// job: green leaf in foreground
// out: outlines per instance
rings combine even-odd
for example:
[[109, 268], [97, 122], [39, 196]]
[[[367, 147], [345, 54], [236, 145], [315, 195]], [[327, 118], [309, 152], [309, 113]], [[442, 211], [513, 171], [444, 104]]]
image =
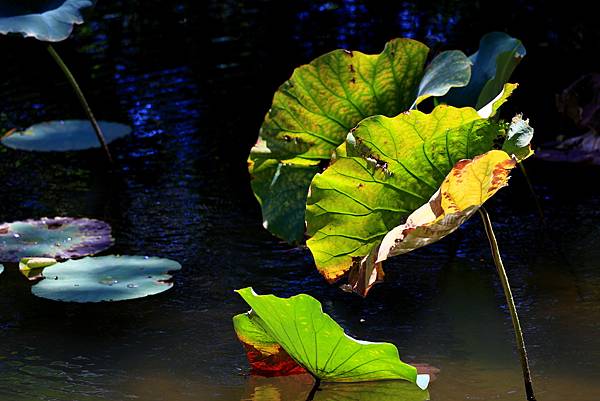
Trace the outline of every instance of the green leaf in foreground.
[[237, 291], [253, 310], [249, 312], [235, 317], [234, 322], [237, 335], [244, 344], [254, 341], [255, 346], [267, 350], [272, 348], [273, 344], [277, 344], [297, 363], [308, 371], [315, 377], [325, 382], [357, 382], [396, 379], [402, 379], [415, 383], [423, 389], [427, 387], [430, 375], [418, 375], [416, 368], [401, 361], [396, 347], [389, 343], [375, 343], [356, 340], [346, 335], [341, 327], [328, 315], [323, 313], [320, 302], [308, 295], [302, 294], [287, 298], [281, 298], [271, 295], [258, 295], [249, 287]]
[[262, 125], [258, 142], [252, 150], [248, 161], [253, 190], [262, 208], [264, 225], [274, 234], [290, 242], [302, 240], [304, 232], [304, 208], [310, 180], [319, 169], [319, 162], [329, 161], [334, 151], [344, 140], [349, 130], [364, 118], [377, 114], [393, 116], [408, 109], [414, 102], [428, 50], [422, 43], [409, 39], [396, 39], [387, 43], [381, 54], [369, 55], [356, 51], [336, 50], [321, 56], [311, 62], [296, 69], [289, 80], [280, 86], [274, 96], [272, 105]]
[[[453, 168], [464, 159], [472, 159], [493, 149], [505, 139], [505, 123], [481, 117], [473, 108], [457, 108], [441, 105], [428, 114], [413, 110], [393, 118], [377, 116], [362, 121], [348, 137], [346, 144], [347, 155], [339, 158], [312, 181], [306, 216], [310, 238], [307, 242], [320, 272], [331, 283], [350, 272], [352, 289], [364, 296], [371, 285], [382, 278], [382, 271], [377, 259], [377, 248], [385, 236], [394, 228], [404, 223], [409, 215], [429, 202]], [[489, 108], [495, 113], [499, 103], [504, 102], [504, 95]]]

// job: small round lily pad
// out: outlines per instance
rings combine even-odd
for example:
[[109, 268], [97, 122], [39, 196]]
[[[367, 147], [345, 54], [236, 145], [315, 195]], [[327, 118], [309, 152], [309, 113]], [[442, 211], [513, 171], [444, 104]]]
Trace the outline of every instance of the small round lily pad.
[[114, 240], [111, 234], [111, 227], [106, 223], [99, 220], [83, 218], [78, 219], [66, 217], [57, 217], [53, 218], [43, 218], [39, 220], [29, 220], [0, 224], [0, 262], [18, 262], [25, 257], [48, 257], [58, 259], [67, 259], [96, 254], [112, 246]]
[[[23, 131], [14, 131], [4, 136], [1, 140], [2, 144], [10, 148], [19, 150], [47, 152], [56, 151], [68, 151], [83, 150], [93, 148], [98, 148], [101, 146], [98, 140], [95, 132], [91, 124], [88, 120], [60, 120], [41, 123], [33, 125]], [[109, 143], [117, 139], [125, 136], [131, 133], [131, 127], [123, 124], [103, 121], [99, 121], [106, 142]]]
[[94, 5], [92, 0], [20, 0], [5, 2], [0, 9], [0, 34], [15, 33], [20, 34], [25, 37], [33, 37], [39, 40], [54, 42], [66, 39], [71, 33], [75, 24], [80, 24], [84, 22], [80, 10]]
[[176, 261], [156, 257], [134, 256], [111, 256], [91, 257], [63, 262], [47, 267], [42, 274], [45, 278], [32, 287], [32, 293], [39, 297], [60, 301], [85, 303], [89, 302], [118, 301], [138, 298], [160, 293], [172, 287], [170, 272], [181, 269], [181, 265]]

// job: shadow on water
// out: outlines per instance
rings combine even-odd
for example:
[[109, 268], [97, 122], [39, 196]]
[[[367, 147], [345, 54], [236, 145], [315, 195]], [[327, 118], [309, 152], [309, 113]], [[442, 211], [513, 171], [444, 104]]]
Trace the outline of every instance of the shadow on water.
[[[509, 111], [527, 111], [542, 137], [565, 125], [553, 111], [553, 94], [591, 65], [590, 54], [597, 55], [597, 32], [587, 26], [588, 17], [570, 8], [558, 10], [535, 1], [526, 6], [515, 0], [501, 9], [478, 2], [399, 2], [391, 6], [357, 0], [280, 2], [270, 0], [161, 2], [155, 1], [100, 2], [89, 20], [69, 41], [56, 45], [76, 73], [99, 118], [132, 123], [133, 134], [111, 145], [117, 172], [106, 171], [102, 152], [91, 151], [72, 154], [31, 154], [0, 148], [1, 221], [57, 215], [85, 216], [103, 219], [112, 224], [117, 244], [109, 253], [155, 255], [179, 260], [184, 268], [175, 275], [176, 286], [165, 294], [137, 301], [102, 305], [70, 305], [34, 298], [13, 264], [0, 277], [0, 399], [5, 400], [280, 400], [303, 399], [311, 386], [304, 380], [248, 378], [245, 358], [232, 330], [231, 317], [247, 308], [232, 290], [251, 285], [259, 292], [287, 296], [305, 291], [321, 300], [325, 309], [355, 337], [396, 343], [405, 362], [426, 362], [442, 369], [431, 389], [431, 399], [447, 401], [469, 399], [523, 400], [521, 377], [509, 318], [481, 224], [474, 219], [452, 236], [431, 247], [391, 260], [386, 266], [387, 280], [364, 300], [327, 285], [315, 271], [309, 251], [280, 243], [262, 229], [259, 209], [249, 189], [245, 160], [276, 87], [290, 75], [293, 67], [340, 45], [377, 53], [388, 38], [402, 35], [424, 40], [436, 51], [446, 48], [474, 49], [482, 33], [495, 29], [506, 30], [524, 40], [529, 52], [515, 79], [523, 84]], [[547, 216], [548, 226], [541, 228], [524, 180], [516, 173], [510, 187], [490, 202], [490, 209], [524, 326], [539, 400], [595, 400], [600, 392], [600, 338], [596, 335], [600, 318], [599, 222], [600, 199], [596, 186], [576, 183], [597, 181], [598, 169], [533, 163], [528, 168]], [[24, 127], [42, 120], [82, 117], [77, 104], [61, 74], [34, 41], [0, 37], [3, 54], [0, 110], [3, 127]], [[403, 399], [398, 382], [391, 398], [387, 385], [334, 386], [317, 393], [316, 400]], [[544, 29], [523, 28], [523, 20], [535, 18]], [[554, 60], [553, 72], [541, 67]], [[562, 67], [565, 76], [553, 77]]]

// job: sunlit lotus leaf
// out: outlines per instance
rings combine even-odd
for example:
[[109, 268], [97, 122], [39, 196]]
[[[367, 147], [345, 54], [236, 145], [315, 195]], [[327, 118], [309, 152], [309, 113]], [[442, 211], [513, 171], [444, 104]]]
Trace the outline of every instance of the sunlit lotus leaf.
[[177, 262], [172, 260], [154, 257], [134, 256], [112, 256], [91, 257], [63, 262], [45, 268], [43, 272], [44, 279], [39, 282], [32, 287], [32, 293], [39, 297], [60, 301], [85, 303], [90, 302], [115, 301], [134, 299], [160, 293], [172, 287], [172, 276], [168, 273], [181, 269], [181, 265]]
[[[241, 341], [256, 341], [254, 349], [272, 350], [271, 345], [275, 343], [285, 350], [290, 357], [314, 376], [325, 382], [356, 382], [401, 379], [410, 381], [425, 389], [429, 382], [429, 374], [417, 374], [416, 368], [401, 361], [396, 347], [389, 343], [375, 343], [356, 340], [345, 334], [343, 329], [328, 315], [323, 313], [320, 302], [308, 295], [302, 294], [287, 298], [281, 298], [271, 295], [257, 295], [250, 287], [237, 291], [250, 306], [252, 310], [242, 317], [236, 317], [239, 323], [234, 326]], [[239, 324], [240, 319], [246, 321]]]
[[503, 145], [502, 149], [510, 155], [515, 155], [518, 159], [522, 160], [532, 155], [533, 153], [530, 144], [533, 137], [534, 129], [529, 124], [529, 119], [522, 119], [522, 115], [518, 115], [513, 118], [508, 130], [507, 137]]
[[55, 217], [0, 224], [0, 261], [9, 262], [18, 262], [25, 257], [47, 257], [59, 259], [67, 259], [96, 254], [112, 246], [114, 240], [111, 235], [111, 228], [107, 223], [97, 220], [84, 218], [78, 219], [66, 217]]
[[[1, 139], [2, 144], [10, 148], [21, 150], [46, 152], [53, 151], [70, 151], [97, 148], [101, 147], [91, 123], [87, 120], [61, 120], [41, 123], [32, 126], [23, 131], [11, 131]], [[100, 121], [99, 124], [103, 132], [106, 142], [109, 143], [119, 138], [126, 136], [131, 132], [131, 128], [127, 125], [111, 122]]]
[[80, 24], [84, 22], [80, 10], [93, 6], [93, 0], [15, 0], [13, 1], [5, 1], [0, 7], [0, 34], [16, 33], [26, 37], [33, 37], [39, 40], [52, 42], [61, 41], [67, 38], [71, 33], [75, 24]]
[[491, 32], [482, 37], [479, 50], [469, 57], [473, 64], [471, 71], [471, 79], [468, 85], [464, 87], [453, 88], [442, 100], [447, 103], [456, 107], [469, 106], [479, 109], [496, 97], [510, 77], [514, 70], [526, 53], [525, 48], [519, 40], [501, 32]]
[[382, 280], [381, 266], [377, 265], [376, 249], [390, 230], [406, 222], [407, 218], [429, 200], [438, 190], [454, 166], [463, 159], [470, 159], [487, 152], [502, 144], [506, 137], [506, 124], [482, 117], [472, 108], [456, 108], [440, 104], [429, 115], [413, 110], [393, 118], [377, 116], [364, 120], [348, 136], [346, 143], [347, 157], [340, 157], [321, 174], [316, 175], [311, 185], [306, 216], [310, 238], [307, 242], [320, 272], [332, 283], [350, 271], [353, 290], [364, 295], [370, 286], [363, 288], [353, 286], [358, 283], [371, 283]]
[[304, 232], [304, 208], [311, 177], [320, 170], [319, 164], [329, 161], [334, 151], [344, 140], [349, 130], [366, 117], [378, 114], [393, 116], [408, 109], [414, 103], [428, 50], [425, 45], [411, 39], [396, 39], [387, 43], [382, 53], [377, 55], [368, 55], [354, 51], [336, 50], [319, 57], [308, 64], [296, 69], [289, 80], [282, 85], [275, 94], [271, 108], [267, 114], [260, 130], [260, 136], [248, 159], [253, 190], [262, 208], [264, 226], [276, 235], [290, 242], [302, 240]]
[[429, 97], [434, 96], [439, 97], [445, 95], [452, 87], [464, 87], [469, 83], [471, 76], [471, 62], [462, 51], [455, 50], [443, 52], [436, 56], [427, 67], [419, 85], [417, 97], [415, 104], [416, 105]]
[[56, 259], [50, 258], [32, 257], [34, 258], [23, 258], [19, 263], [19, 270], [25, 277], [31, 281], [34, 281], [42, 278], [42, 273], [45, 268], [52, 265], [57, 263]]
[[497, 192], [501, 188], [508, 185], [510, 170], [515, 167], [517, 161], [501, 150], [493, 150], [472, 159], [464, 159], [457, 162], [444, 181], [439, 189], [428, 202], [416, 210], [407, 218], [406, 222], [392, 229], [383, 239], [379, 248], [376, 262], [381, 262], [392, 256], [403, 254], [438, 241], [455, 230], [478, 210], [481, 205]]

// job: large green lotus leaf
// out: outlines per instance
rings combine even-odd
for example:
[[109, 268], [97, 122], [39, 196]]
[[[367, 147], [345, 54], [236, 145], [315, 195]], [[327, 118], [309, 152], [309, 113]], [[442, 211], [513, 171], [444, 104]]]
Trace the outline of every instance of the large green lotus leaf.
[[320, 302], [308, 295], [302, 294], [287, 298], [281, 298], [271, 295], [258, 295], [249, 287], [237, 291], [250, 306], [252, 310], [242, 317], [235, 317], [239, 321], [235, 325], [236, 332], [243, 343], [256, 341], [256, 348], [261, 348], [267, 352], [274, 343], [279, 344], [291, 358], [317, 378], [325, 382], [358, 382], [379, 380], [402, 379], [415, 383], [422, 388], [426, 388], [429, 381], [429, 375], [418, 375], [416, 368], [401, 361], [396, 347], [389, 343], [373, 343], [354, 339], [345, 334], [343, 329], [328, 315], [323, 313]]
[[53, 218], [43, 218], [39, 220], [29, 220], [0, 224], [0, 261], [9, 262], [18, 262], [25, 257], [47, 257], [59, 259], [67, 259], [96, 254], [111, 247], [114, 241], [111, 235], [111, 227], [106, 223], [99, 220], [83, 218], [78, 219], [66, 217], [57, 217]]
[[275, 234], [290, 242], [302, 240], [304, 232], [304, 207], [311, 176], [317, 173], [319, 162], [329, 161], [334, 151], [344, 140], [349, 130], [366, 117], [379, 114], [393, 116], [408, 109], [414, 102], [429, 48], [419, 42], [408, 39], [396, 39], [387, 43], [382, 53], [377, 55], [367, 55], [357, 51], [336, 50], [319, 57], [308, 64], [295, 69], [290, 79], [281, 86], [275, 94], [271, 108], [267, 114], [260, 130], [259, 140], [251, 152], [249, 159], [249, 170], [253, 177], [252, 188], [262, 208], [264, 225]]
[[[348, 136], [346, 143], [347, 156], [338, 158], [323, 173], [316, 175], [312, 182], [307, 203], [306, 217], [310, 238], [307, 242], [320, 272], [330, 282], [336, 281], [352, 268], [356, 271], [363, 259], [371, 254], [391, 229], [403, 223], [410, 214], [429, 201], [456, 163], [463, 159], [469, 159], [493, 149], [506, 135], [505, 124], [481, 117], [474, 109], [440, 105], [429, 114], [414, 110], [392, 118], [376, 116], [363, 120]], [[498, 105], [493, 105], [492, 109], [497, 110]], [[373, 270], [364, 274], [375, 274]], [[367, 289], [358, 290], [363, 294]], [[497, 103], [505, 101], [498, 98]]]
[[452, 87], [464, 87], [469, 83], [471, 76], [471, 62], [463, 52], [456, 50], [445, 51], [436, 56], [427, 67], [419, 86], [417, 97], [415, 101], [415, 106], [427, 98], [433, 96], [440, 97], [446, 94]]
[[134, 299], [160, 293], [172, 287], [171, 276], [169, 272], [180, 270], [182, 266], [177, 262], [172, 260], [154, 257], [134, 256], [112, 256], [91, 257], [63, 262], [45, 268], [42, 275], [46, 277], [32, 287], [32, 293], [39, 297], [60, 301], [85, 303], [90, 302], [115, 301]]
[[[40, 123], [32, 126], [23, 131], [12, 131], [1, 139], [2, 144], [10, 148], [21, 150], [46, 152], [53, 151], [66, 151], [81, 150], [93, 148], [97, 148], [101, 146], [94, 130], [91, 124], [88, 120], [62, 120]], [[109, 143], [117, 139], [127, 135], [131, 132], [131, 128], [126, 125], [112, 122], [98, 121], [103, 132], [106, 142]]]
[[75, 24], [80, 24], [84, 22], [81, 14], [81, 10], [92, 6], [95, 2], [91, 0], [16, 0], [3, 2], [0, 8], [0, 34], [16, 33], [28, 37], [33, 37], [39, 40], [53, 42], [65, 40], [71, 33]]
[[468, 106], [479, 109], [488, 103], [498, 95], [514, 70], [526, 53], [525, 48], [519, 40], [501, 32], [491, 32], [482, 37], [479, 50], [469, 58], [473, 63], [470, 82], [466, 87], [453, 88], [441, 101], [457, 107]]

